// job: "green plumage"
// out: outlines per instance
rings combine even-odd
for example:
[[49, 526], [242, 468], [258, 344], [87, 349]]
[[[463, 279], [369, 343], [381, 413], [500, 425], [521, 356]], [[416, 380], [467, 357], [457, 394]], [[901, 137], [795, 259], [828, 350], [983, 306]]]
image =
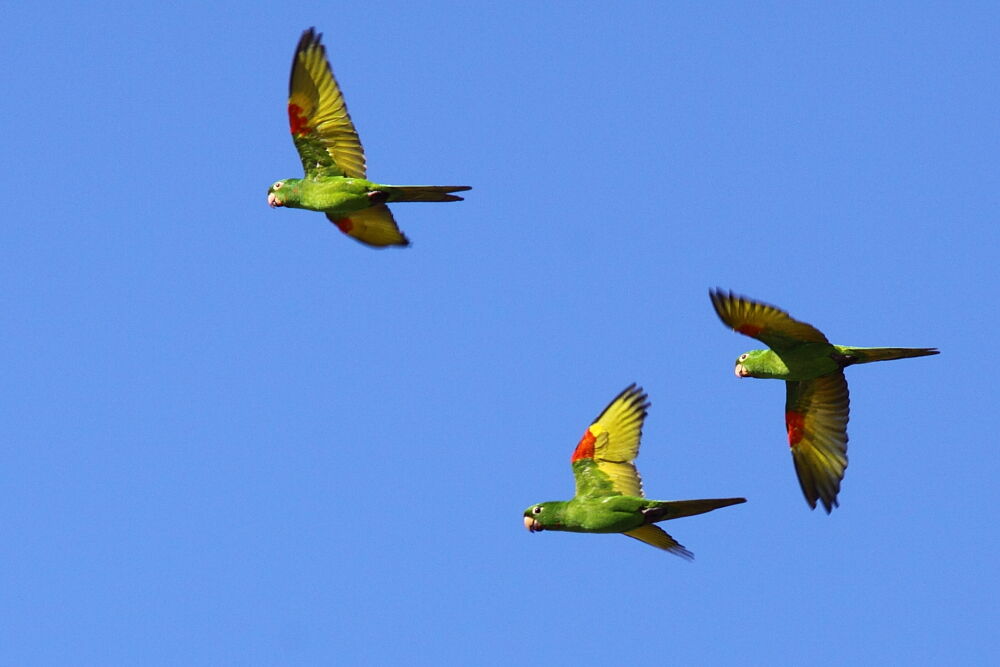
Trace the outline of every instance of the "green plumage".
[[742, 498], [735, 498], [677, 501], [662, 501], [647, 499], [643, 496], [641, 482], [633, 462], [638, 453], [642, 426], [649, 404], [642, 389], [632, 385], [615, 398], [587, 430], [573, 454], [571, 462], [576, 484], [576, 494], [572, 500], [539, 503], [526, 509], [523, 514], [525, 526], [532, 532], [547, 530], [592, 533], [621, 533], [686, 558], [693, 558], [691, 553], [655, 524], [662, 521], [698, 514], [746, 501]]
[[786, 380], [785, 422], [787, 434], [795, 468], [804, 496], [813, 509], [819, 500], [828, 514], [837, 505], [840, 487], [847, 465], [847, 425], [849, 418], [849, 391], [843, 370], [850, 365], [939, 354], [935, 348], [871, 348], [834, 345], [816, 327], [794, 319], [776, 307], [720, 290], [710, 290], [710, 299], [720, 319], [731, 329], [764, 342], [771, 349], [753, 349], [742, 354], [736, 359], [735, 370], [736, 376]]
[[779, 351], [757, 349], [746, 352], [737, 359], [737, 365], [742, 367], [750, 377], [796, 381], [809, 380], [838, 371], [851, 365], [939, 354], [935, 348], [864, 348], [818, 343], [803, 343], [797, 346], [790, 346]]
[[643, 525], [704, 513], [723, 507], [746, 502], [743, 498], [712, 499], [681, 501], [661, 501], [612, 493], [602, 497], [577, 498], [567, 501], [551, 501], [537, 504], [525, 510], [524, 516], [534, 518], [540, 526], [535, 529], [575, 532], [608, 533], [623, 533]]
[[331, 70], [318, 34], [311, 28], [303, 33], [295, 52], [289, 83], [288, 116], [293, 141], [302, 162], [305, 178], [279, 180], [268, 189], [268, 203], [273, 207], [289, 207], [321, 212], [344, 233], [372, 247], [405, 246], [410, 242], [399, 229], [387, 204], [397, 202], [441, 202], [462, 201], [453, 192], [469, 190], [469, 186], [401, 186], [383, 185], [366, 180], [366, 161], [363, 149], [340, 90]]
[[285, 179], [274, 184], [269, 190], [269, 194], [279, 193], [280, 206], [323, 212], [336, 217], [344, 216], [383, 203], [408, 202], [437, 202], [460, 201], [460, 197], [448, 193], [458, 190], [468, 189], [449, 186], [397, 186], [377, 184], [364, 179], [334, 176], [314, 179]]

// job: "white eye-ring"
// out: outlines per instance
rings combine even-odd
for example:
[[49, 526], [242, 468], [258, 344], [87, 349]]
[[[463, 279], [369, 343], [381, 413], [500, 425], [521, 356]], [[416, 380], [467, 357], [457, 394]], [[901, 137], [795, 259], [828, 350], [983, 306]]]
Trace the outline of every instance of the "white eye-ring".
[[537, 506], [532, 509], [532, 514], [536, 515], [540, 514], [543, 508], [541, 506]]
[[274, 184], [273, 187], [274, 190], [277, 190], [281, 188], [283, 184], [283, 182], [279, 181]]
[[745, 361], [748, 357], [748, 355], [746, 352], [739, 357], [738, 361], [743, 362], [741, 361]]

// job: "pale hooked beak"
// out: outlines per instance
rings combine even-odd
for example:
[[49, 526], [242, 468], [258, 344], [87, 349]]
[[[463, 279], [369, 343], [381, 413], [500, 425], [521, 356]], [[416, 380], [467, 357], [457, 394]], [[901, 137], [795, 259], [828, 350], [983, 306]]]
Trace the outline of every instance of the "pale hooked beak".
[[536, 520], [532, 517], [528, 516], [524, 516], [524, 522], [525, 528], [532, 532], [539, 532], [543, 530], [542, 525]]
[[269, 193], [267, 200], [270, 207], [275, 207], [282, 206], [282, 203], [277, 200], [274, 193]]
[[735, 369], [735, 375], [738, 377], [746, 377], [750, 376], [750, 372], [741, 364], [736, 364]]

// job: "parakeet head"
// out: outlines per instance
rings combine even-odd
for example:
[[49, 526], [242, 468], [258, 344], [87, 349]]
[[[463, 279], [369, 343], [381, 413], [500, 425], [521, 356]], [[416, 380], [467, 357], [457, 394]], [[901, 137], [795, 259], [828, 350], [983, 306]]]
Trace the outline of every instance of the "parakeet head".
[[302, 179], [284, 179], [276, 182], [269, 188], [267, 197], [268, 203], [271, 207], [281, 207], [283, 206], [296, 207], [299, 200], [299, 181]]
[[740, 355], [736, 361], [734, 371], [737, 377], [744, 377], [767, 378], [779, 377], [781, 373], [787, 373], [787, 368], [780, 358], [771, 350], [751, 350]]
[[534, 505], [526, 509], [523, 514], [525, 527], [532, 532], [538, 532], [544, 530], [558, 530], [562, 528], [563, 522], [562, 518], [564, 509], [566, 504], [564, 501], [551, 501]]

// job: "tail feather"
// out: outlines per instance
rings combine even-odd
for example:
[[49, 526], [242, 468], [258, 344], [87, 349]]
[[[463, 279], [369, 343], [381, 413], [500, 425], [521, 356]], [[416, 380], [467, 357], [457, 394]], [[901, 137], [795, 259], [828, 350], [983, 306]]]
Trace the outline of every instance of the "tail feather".
[[696, 515], [704, 513], [728, 506], [746, 502], [746, 498], [727, 498], [725, 499], [710, 499], [675, 501], [657, 501], [644, 511], [648, 523]]
[[450, 193], [470, 190], [471, 186], [385, 186], [384, 190], [388, 192], [389, 196], [388, 202], [440, 202], [463, 201], [462, 197]]
[[935, 348], [847, 348], [846, 354], [857, 359], [851, 363], [864, 363], [934, 355], [939, 354], [939, 351]]

